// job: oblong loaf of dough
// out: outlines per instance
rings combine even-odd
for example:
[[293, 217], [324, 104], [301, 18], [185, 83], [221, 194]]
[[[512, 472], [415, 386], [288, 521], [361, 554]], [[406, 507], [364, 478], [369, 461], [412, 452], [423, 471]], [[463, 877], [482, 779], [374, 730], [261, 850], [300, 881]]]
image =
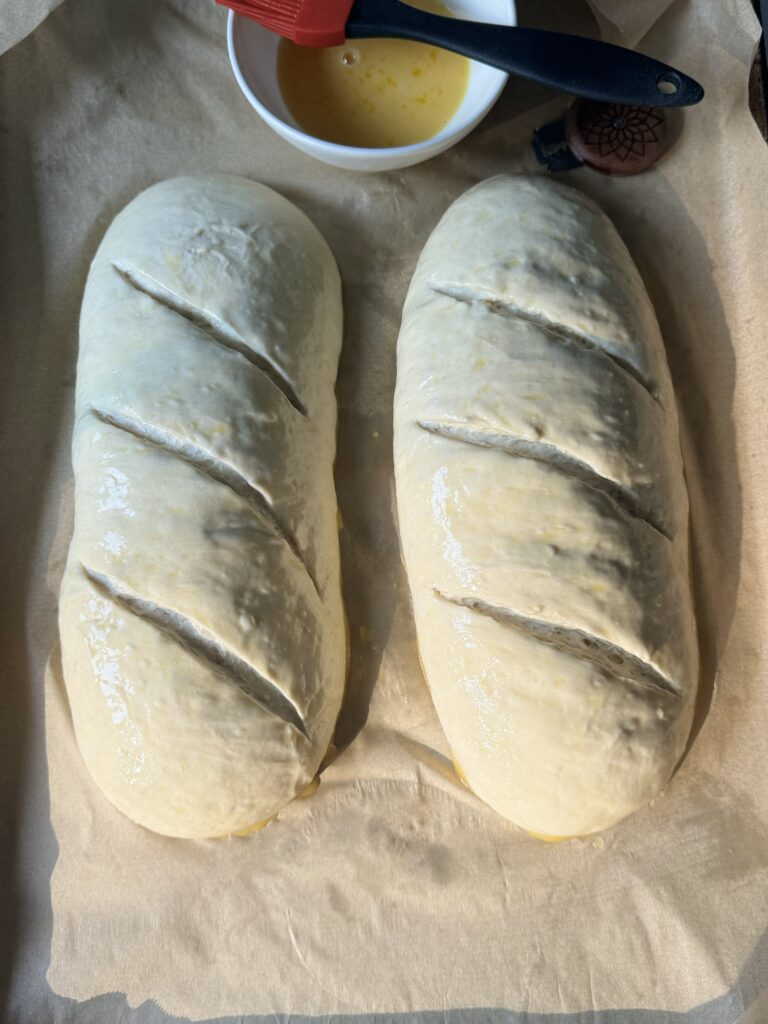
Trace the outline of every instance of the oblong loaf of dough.
[[688, 514], [674, 398], [656, 318], [634, 264], [608, 218], [582, 194], [543, 178], [493, 177], [465, 193], [445, 214], [422, 253], [408, 294], [399, 341], [395, 420], [395, 466], [401, 539], [412, 595], [421, 659], [438, 713], [460, 769], [472, 789], [495, 810], [531, 832], [556, 837], [588, 834], [609, 827], [661, 791], [682, 754], [690, 728], [698, 670], [688, 562]]
[[176, 837], [205, 837], [239, 832], [273, 816], [311, 782], [328, 747], [342, 700], [346, 661], [333, 470], [336, 422], [335, 383], [342, 328], [340, 281], [333, 256], [317, 230], [297, 208], [268, 188], [238, 177], [218, 176], [167, 180], [140, 194], [112, 223], [91, 266], [82, 307], [74, 427], [75, 529], [61, 591], [60, 621], [64, 674], [80, 751], [96, 782], [118, 809], [147, 828]]

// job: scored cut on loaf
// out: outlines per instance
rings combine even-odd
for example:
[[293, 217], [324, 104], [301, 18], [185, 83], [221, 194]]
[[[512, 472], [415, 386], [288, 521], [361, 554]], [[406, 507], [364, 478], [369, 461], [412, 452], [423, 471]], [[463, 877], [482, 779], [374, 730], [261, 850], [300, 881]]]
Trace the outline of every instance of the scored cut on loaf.
[[64, 675], [80, 751], [97, 784], [120, 811], [153, 831], [180, 837], [206, 837], [242, 831], [272, 817], [311, 782], [329, 745], [341, 704], [346, 668], [346, 633], [341, 599], [336, 502], [333, 479], [336, 421], [334, 388], [342, 333], [341, 287], [335, 260], [319, 232], [297, 208], [272, 190], [245, 179], [221, 175], [170, 179], [145, 190], [118, 215], [101, 243], [89, 273], [81, 314], [73, 453], [75, 477], [75, 528], [61, 591], [60, 622]]
[[411, 590], [420, 655], [435, 706], [462, 775], [474, 792], [499, 813], [532, 833], [554, 837], [584, 835], [609, 827], [655, 796], [667, 782], [683, 752], [690, 727], [697, 684], [698, 658], [689, 579], [688, 512], [674, 397], [657, 320], [637, 270], [610, 220], [583, 194], [547, 179], [500, 176], [475, 186], [450, 206], [423, 250], [407, 296], [398, 344], [395, 407], [395, 466], [401, 542]]

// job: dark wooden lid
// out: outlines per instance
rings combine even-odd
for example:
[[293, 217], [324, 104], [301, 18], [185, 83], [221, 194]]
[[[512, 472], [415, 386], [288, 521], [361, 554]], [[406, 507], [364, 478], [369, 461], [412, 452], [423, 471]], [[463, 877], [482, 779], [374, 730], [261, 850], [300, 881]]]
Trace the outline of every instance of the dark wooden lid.
[[567, 141], [574, 155], [585, 164], [605, 174], [628, 175], [641, 173], [655, 164], [667, 149], [667, 135], [665, 115], [661, 109], [602, 103], [586, 100], [576, 100], [566, 115], [565, 129]]

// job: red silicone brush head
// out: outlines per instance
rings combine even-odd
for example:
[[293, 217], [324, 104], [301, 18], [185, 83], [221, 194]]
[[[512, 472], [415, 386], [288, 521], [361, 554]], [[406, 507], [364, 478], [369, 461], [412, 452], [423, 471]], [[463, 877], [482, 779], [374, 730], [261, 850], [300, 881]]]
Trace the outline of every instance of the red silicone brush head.
[[327, 47], [341, 45], [345, 42], [345, 26], [354, 0], [216, 0], [220, 4], [255, 21], [271, 31], [292, 40], [299, 45], [313, 47]]

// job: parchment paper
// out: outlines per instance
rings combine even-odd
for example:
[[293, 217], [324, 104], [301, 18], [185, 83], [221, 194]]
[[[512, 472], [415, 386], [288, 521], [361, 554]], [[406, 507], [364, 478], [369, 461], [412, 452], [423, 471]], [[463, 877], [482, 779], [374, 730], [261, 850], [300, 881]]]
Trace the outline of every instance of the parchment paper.
[[[768, 153], [747, 111], [746, 82], [758, 30], [747, 0], [594, 4], [600, 21], [633, 42], [644, 33], [641, 48], [694, 74], [708, 88], [706, 103], [686, 115], [681, 137], [667, 159], [651, 173], [631, 180], [606, 179], [583, 169], [565, 176], [597, 199], [615, 219], [643, 273], [661, 320], [679, 400], [692, 511], [696, 593], [704, 668], [702, 707], [689, 756], [661, 799], [600, 838], [543, 846], [499, 819], [458, 783], [421, 674], [397, 539], [391, 456], [394, 347], [402, 301], [418, 252], [447, 205], [470, 184], [499, 171], [537, 170], [529, 146], [531, 131], [563, 111], [566, 100], [516, 81], [473, 136], [438, 160], [401, 172], [360, 176], [325, 168], [296, 152], [262, 125], [238, 91], [225, 58], [223, 12], [197, 0], [82, 0], [66, 3], [0, 61], [2, 346], [2, 627], [11, 719], [0, 755], [14, 843], [7, 848], [16, 883], [3, 895], [5, 939], [39, 951], [46, 914], [47, 809], [36, 706], [46, 659], [45, 703], [52, 820], [59, 851], [51, 881], [53, 931], [48, 981], [60, 998], [39, 995], [39, 970], [15, 962], [8, 1021], [166, 1019], [147, 1003], [134, 1018], [121, 1002], [70, 1003], [117, 991], [134, 1007], [153, 999], [169, 1013], [195, 1019], [254, 1014], [374, 1017], [417, 1012], [419, 1021], [734, 1021], [768, 989], [768, 679], [765, 596], [768, 545], [766, 371]], [[113, 811], [92, 785], [76, 751], [61, 681], [55, 622], [56, 597], [71, 525], [72, 490], [69, 455], [77, 312], [89, 261], [110, 219], [143, 187], [166, 176], [211, 169], [247, 174], [282, 191], [315, 219], [337, 256], [345, 286], [346, 330], [339, 379], [340, 423], [337, 484], [343, 518], [342, 559], [353, 645], [349, 692], [336, 737], [340, 751], [314, 796], [291, 805], [276, 824], [250, 838], [199, 842], [169, 841], [139, 829]], [[564, 1], [521, 6], [522, 22], [594, 30], [583, 7]], [[28, 6], [5, 2], [2, 15]]]
[[8, 49], [22, 39], [38, 25], [62, 0], [25, 0], [21, 2], [14, 0], [0, 0], [0, 55]]

